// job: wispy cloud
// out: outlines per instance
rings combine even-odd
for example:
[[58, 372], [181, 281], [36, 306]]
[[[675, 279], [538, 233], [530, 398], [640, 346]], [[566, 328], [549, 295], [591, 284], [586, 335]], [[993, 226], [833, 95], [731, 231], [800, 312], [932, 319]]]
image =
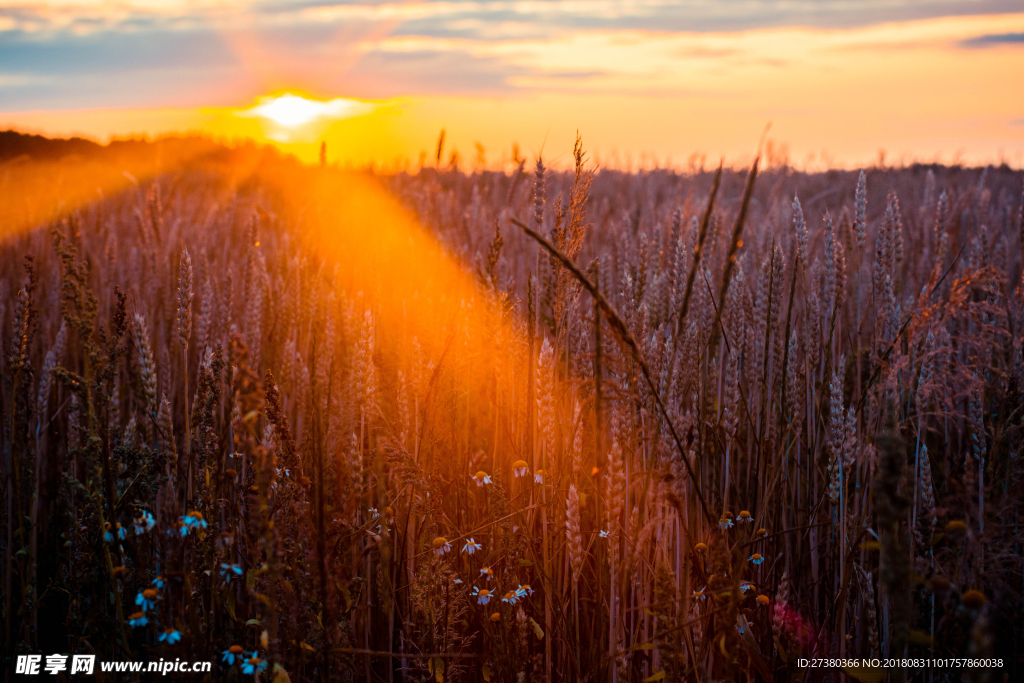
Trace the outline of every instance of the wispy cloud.
[[960, 42], [962, 47], [977, 48], [1006, 44], [1011, 44], [1024, 45], [1024, 32], [1016, 33], [987, 34], [966, 39]]
[[825, 28], [849, 28], [891, 21], [1013, 12], [1020, 10], [1017, 0], [748, 0], [741, 3], [710, 0], [506, 0], [428, 0], [414, 3], [362, 0], [347, 2], [237, 0], [229, 4], [214, 0], [196, 0], [187, 4], [162, 0], [122, 0], [116, 3], [39, 0], [9, 0], [0, 10], [0, 29], [39, 33], [67, 30], [82, 33], [118, 28], [140, 30], [157, 25], [179, 29], [243, 24], [264, 26], [311, 23], [364, 22], [391, 22], [427, 32], [452, 30], [458, 21], [479, 20], [488, 27], [504, 24], [530, 24], [539, 32], [555, 29], [610, 28], [675, 31], [722, 31], [784, 26], [807, 26]]
[[[235, 104], [265, 92], [297, 87], [322, 96], [350, 95], [375, 98], [422, 93], [474, 94], [553, 89], [683, 93], [716, 88], [723, 79], [737, 82], [738, 69], [766, 75], [841, 50], [868, 53], [922, 50], [939, 40], [949, 47], [972, 47], [1019, 42], [1023, 33], [993, 31], [993, 23], [971, 24], [991, 13], [1019, 10], [1019, 0], [748, 0], [738, 3], [713, 0], [429, 0], [419, 2], [287, 0], [195, 0], [186, 4], [167, 0], [122, 0], [112, 3], [77, 0], [8, 0], [0, 10], [0, 65], [18, 78], [1, 81], [6, 110], [111, 106], [160, 106], [172, 104]], [[964, 16], [939, 32], [914, 33], [904, 21]]]

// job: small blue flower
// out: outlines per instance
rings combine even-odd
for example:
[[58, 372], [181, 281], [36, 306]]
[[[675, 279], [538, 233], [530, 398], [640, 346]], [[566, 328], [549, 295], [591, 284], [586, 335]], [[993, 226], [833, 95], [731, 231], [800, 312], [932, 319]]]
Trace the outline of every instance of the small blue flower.
[[243, 663], [242, 668], [242, 674], [252, 674], [266, 670], [266, 661], [256, 656], [257, 652], [252, 652], [250, 658]]
[[368, 511], [371, 517], [371, 518], [375, 518], [379, 516], [378, 510], [375, 508], [370, 508]]
[[467, 539], [462, 551], [471, 555], [478, 550], [482, 550], [482, 545], [478, 543], [477, 544], [472, 537]]
[[721, 528], [726, 529], [733, 528], [734, 524], [732, 519], [727, 517], [721, 517], [719, 524]]
[[745, 582], [744, 582], [740, 584], [740, 589], [742, 593], [745, 593], [753, 588], [752, 584]]
[[502, 602], [512, 605], [516, 604], [516, 603], [521, 597], [517, 591], [511, 591], [506, 593], [502, 599]]
[[157, 638], [161, 642], [166, 642], [169, 644], [173, 644], [180, 641], [182, 637], [180, 632], [172, 628], [168, 628]]
[[454, 579], [453, 583], [457, 585], [460, 584], [464, 583], [463, 582], [461, 579], [457, 578], [455, 579]]
[[610, 532], [607, 530], [600, 530], [599, 533], [599, 537], [602, 538], [608, 538]]
[[226, 576], [230, 579], [232, 574], [239, 576], [243, 575], [243, 570], [239, 564], [234, 564], [220, 563], [221, 569], [220, 573], [222, 576]]
[[534, 592], [530, 585], [526, 584], [527, 585], [519, 585], [515, 591], [517, 598], [521, 599], [533, 594]]
[[693, 598], [702, 600], [706, 598], [703, 587], [699, 590], [692, 591], [692, 596]]
[[138, 593], [135, 601], [136, 605], [140, 606], [144, 611], [147, 611], [155, 608], [155, 600], [152, 596], [147, 596], [146, 593], [156, 594], [149, 588], [147, 591], [141, 591]]
[[134, 628], [142, 627], [148, 625], [148, 619], [144, 612], [138, 612], [131, 615], [128, 620], [128, 625]]
[[136, 536], [141, 535], [151, 530], [155, 525], [155, 519], [150, 512], [143, 510], [139, 518], [134, 520], [134, 525]]
[[760, 554], [755, 553], [748, 559], [757, 566], [763, 563], [764, 559]]
[[486, 589], [481, 589], [475, 586], [474, 587], [472, 594], [474, 597], [478, 597], [478, 603], [481, 605], [486, 605], [491, 598], [491, 594], [490, 590]]
[[152, 581], [152, 586], [158, 589], [163, 589], [165, 582], [164, 576], [158, 576]]
[[236, 660], [243, 660], [244, 652], [242, 646], [234, 645], [222, 652], [223, 656], [222, 661], [228, 664], [229, 666], [234, 664]]
[[192, 511], [182, 517], [181, 520], [182, 524], [181, 531], [181, 536], [187, 536], [189, 532], [189, 529], [206, 529], [208, 525], [201, 512], [196, 511]]

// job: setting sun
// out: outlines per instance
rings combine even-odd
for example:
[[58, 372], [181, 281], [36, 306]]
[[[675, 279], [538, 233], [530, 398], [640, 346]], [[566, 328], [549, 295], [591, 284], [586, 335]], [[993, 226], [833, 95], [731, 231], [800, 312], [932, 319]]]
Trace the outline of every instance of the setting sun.
[[376, 108], [375, 104], [355, 99], [337, 98], [325, 101], [311, 99], [290, 93], [280, 95], [261, 97], [255, 106], [235, 112], [238, 117], [258, 119], [267, 124], [266, 137], [279, 142], [293, 142], [312, 139], [320, 136], [328, 125], [333, 122], [365, 115], [373, 112]]
[[260, 98], [259, 104], [249, 109], [238, 112], [239, 116], [259, 117], [273, 122], [281, 126], [291, 128], [300, 126], [319, 120], [334, 120], [359, 116], [373, 111], [374, 105], [354, 99], [338, 98], [327, 101], [317, 101], [288, 93], [280, 96]]

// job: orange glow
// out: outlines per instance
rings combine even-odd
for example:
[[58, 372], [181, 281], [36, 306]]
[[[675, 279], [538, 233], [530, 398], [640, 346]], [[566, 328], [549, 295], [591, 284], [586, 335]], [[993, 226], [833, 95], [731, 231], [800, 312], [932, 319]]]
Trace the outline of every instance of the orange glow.
[[195, 139], [177, 139], [142, 145], [127, 143], [106, 149], [96, 155], [67, 157], [55, 160], [13, 159], [0, 166], [0, 196], [4, 197], [4, 211], [0, 213], [0, 239], [69, 214], [78, 207], [123, 190], [169, 170], [185, 166], [212, 153], [223, 151], [207, 141]]
[[[374, 301], [382, 330], [405, 329], [426, 348], [449, 343], [457, 330], [460, 344], [498, 344], [509, 339], [510, 331], [496, 328], [488, 306], [481, 302], [476, 282], [420, 227], [415, 217], [375, 178], [363, 173], [306, 167], [281, 155], [271, 147], [246, 146], [228, 149], [199, 139], [168, 139], [149, 144], [122, 143], [90, 155], [43, 162], [24, 158], [8, 162], [0, 175], [0, 196], [10, 198], [0, 216], [0, 240], [52, 220], [68, 217], [85, 204], [133, 187], [144, 187], [154, 176], [194, 170], [219, 175], [218, 190], [228, 202], [239, 186], [256, 182], [284, 200], [281, 219], [288, 224], [304, 226], [296, 237], [325, 259], [343, 266], [335, 272], [336, 286]], [[470, 334], [470, 328], [489, 329], [488, 334]], [[486, 358], [477, 351], [473, 357]]]

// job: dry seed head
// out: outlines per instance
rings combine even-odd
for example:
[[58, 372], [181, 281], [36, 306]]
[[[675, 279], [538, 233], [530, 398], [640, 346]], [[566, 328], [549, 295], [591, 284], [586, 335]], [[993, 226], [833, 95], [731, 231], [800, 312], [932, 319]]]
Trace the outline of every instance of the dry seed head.
[[201, 300], [198, 307], [199, 311], [199, 318], [196, 331], [199, 349], [205, 349], [209, 346], [216, 344], [214, 321], [218, 306], [214, 295], [210, 277], [208, 273], [203, 284]]
[[156, 365], [149, 339], [149, 331], [144, 317], [140, 314], [136, 313], [134, 317], [133, 336], [139, 355], [140, 370], [143, 393], [147, 409], [151, 414], [155, 413], [157, 408], [156, 400], [157, 394], [157, 374]]
[[979, 391], [973, 391], [969, 403], [969, 416], [971, 436], [972, 451], [975, 459], [980, 462], [985, 458], [987, 447], [983, 418], [982, 397]]
[[27, 286], [18, 292], [14, 316], [15, 336], [9, 363], [12, 369], [21, 369], [27, 361], [28, 353], [28, 344], [32, 313], [32, 303], [30, 293]]
[[182, 346], [187, 348], [192, 332], [193, 275], [192, 262], [187, 249], [182, 248], [179, 270], [178, 297], [178, 309], [177, 320], [179, 341]]
[[846, 420], [845, 439], [843, 443], [843, 463], [845, 468], [850, 469], [854, 466], [857, 441], [857, 420], [854, 407], [851, 406], [847, 411]]
[[817, 363], [820, 357], [822, 340], [821, 328], [820, 305], [817, 289], [813, 287], [807, 297], [807, 337], [805, 341], [805, 351], [809, 358], [813, 363]]
[[936, 246], [935, 249], [935, 268], [941, 268], [945, 262], [948, 252], [949, 244], [948, 246], [949, 238], [947, 227], [948, 197], [945, 189], [940, 195], [936, 209], [934, 230]]
[[829, 479], [828, 494], [830, 501], [834, 506], [839, 504], [841, 495], [842, 483], [842, 462], [840, 457], [834, 455], [831, 460], [829, 470]]
[[825, 294], [826, 312], [830, 313], [831, 305], [833, 301], [838, 309], [839, 299], [837, 295], [837, 276], [835, 259], [838, 240], [835, 234], [835, 227], [830, 214], [826, 211], [824, 218], [825, 226], [824, 262], [825, 268]]
[[889, 203], [887, 209], [886, 219], [890, 222], [890, 230], [888, 234], [890, 242], [891, 255], [896, 267], [902, 264], [903, 258], [903, 227], [898, 198], [894, 191], [889, 194]]
[[792, 221], [797, 240], [797, 255], [806, 270], [808, 263], [808, 236], [806, 223], [798, 197], [794, 196], [792, 207], [793, 217]]
[[62, 322], [53, 346], [47, 353], [40, 375], [40, 384], [37, 402], [37, 409], [40, 421], [45, 422], [47, 418], [48, 406], [52, 383], [52, 372], [57, 366], [64, 353], [67, 337], [67, 327], [66, 322]]
[[[930, 460], [927, 447], [926, 445], [922, 444], [920, 456], [920, 465], [919, 479], [921, 498], [921, 502], [926, 510], [930, 510], [934, 509], [936, 505], [934, 495], [934, 491]], [[936, 523], [937, 519], [933, 518], [932, 524]]]
[[553, 388], [554, 368], [554, 356], [552, 348], [546, 337], [543, 342], [536, 370], [536, 394], [538, 421], [540, 425], [541, 444], [549, 458], [553, 456], [555, 444], [555, 422], [556, 418]]
[[829, 443], [832, 457], [836, 457], [842, 455], [843, 442], [846, 434], [844, 415], [844, 405], [843, 384], [845, 369], [845, 355], [841, 355], [834, 364], [829, 387], [830, 415], [830, 439]]
[[575, 581], [577, 582], [582, 571], [583, 545], [580, 524], [580, 501], [575, 485], [571, 484], [568, 492], [566, 518], [566, 532], [569, 556]]
[[267, 274], [263, 255], [254, 249], [250, 249], [252, 263], [248, 271], [250, 277], [248, 281], [245, 323], [245, 338], [249, 348], [250, 362], [253, 368], [259, 371], [262, 367], [261, 358], [262, 338], [264, 329], [265, 303], [265, 290], [267, 286]]
[[845, 248], [842, 240], [837, 237], [834, 242], [833, 256], [834, 278], [834, 310], [838, 311], [837, 316], [841, 314], [845, 305], [847, 281], [845, 252]]
[[535, 178], [534, 201], [535, 209], [534, 222], [539, 228], [543, 223], [543, 216], [545, 197], [545, 185], [544, 180], [545, 168], [542, 160], [539, 156], [536, 163]]
[[858, 251], [863, 249], [866, 238], [866, 224], [867, 220], [866, 215], [867, 206], [866, 185], [866, 176], [862, 169], [859, 175], [855, 193], [855, 219], [853, 230], [856, 246]]
[[801, 374], [801, 367], [797, 337], [794, 333], [789, 339], [788, 350], [787, 375], [785, 379], [786, 401], [791, 419], [791, 425], [798, 438], [802, 429], [803, 423], [803, 403], [805, 394]]
[[353, 378], [356, 391], [356, 398], [357, 406], [368, 410], [375, 400], [377, 387], [376, 367], [373, 360], [374, 348], [374, 321], [372, 313], [367, 309], [364, 313], [364, 317], [359, 339], [353, 361]]
[[135, 440], [137, 433], [137, 422], [136, 415], [133, 413], [129, 421], [124, 430], [123, 437], [123, 445], [129, 448], [134, 448]]
[[620, 521], [624, 504], [625, 490], [625, 473], [623, 467], [621, 449], [616, 439], [612, 444], [608, 454], [606, 485], [607, 503], [606, 507], [608, 518], [606, 526], [611, 537], [616, 537], [620, 526]]
[[865, 602], [865, 618], [867, 630], [868, 641], [871, 655], [879, 652], [879, 641], [877, 625], [877, 610], [871, 573], [866, 572], [857, 565], [859, 571], [861, 591]]

